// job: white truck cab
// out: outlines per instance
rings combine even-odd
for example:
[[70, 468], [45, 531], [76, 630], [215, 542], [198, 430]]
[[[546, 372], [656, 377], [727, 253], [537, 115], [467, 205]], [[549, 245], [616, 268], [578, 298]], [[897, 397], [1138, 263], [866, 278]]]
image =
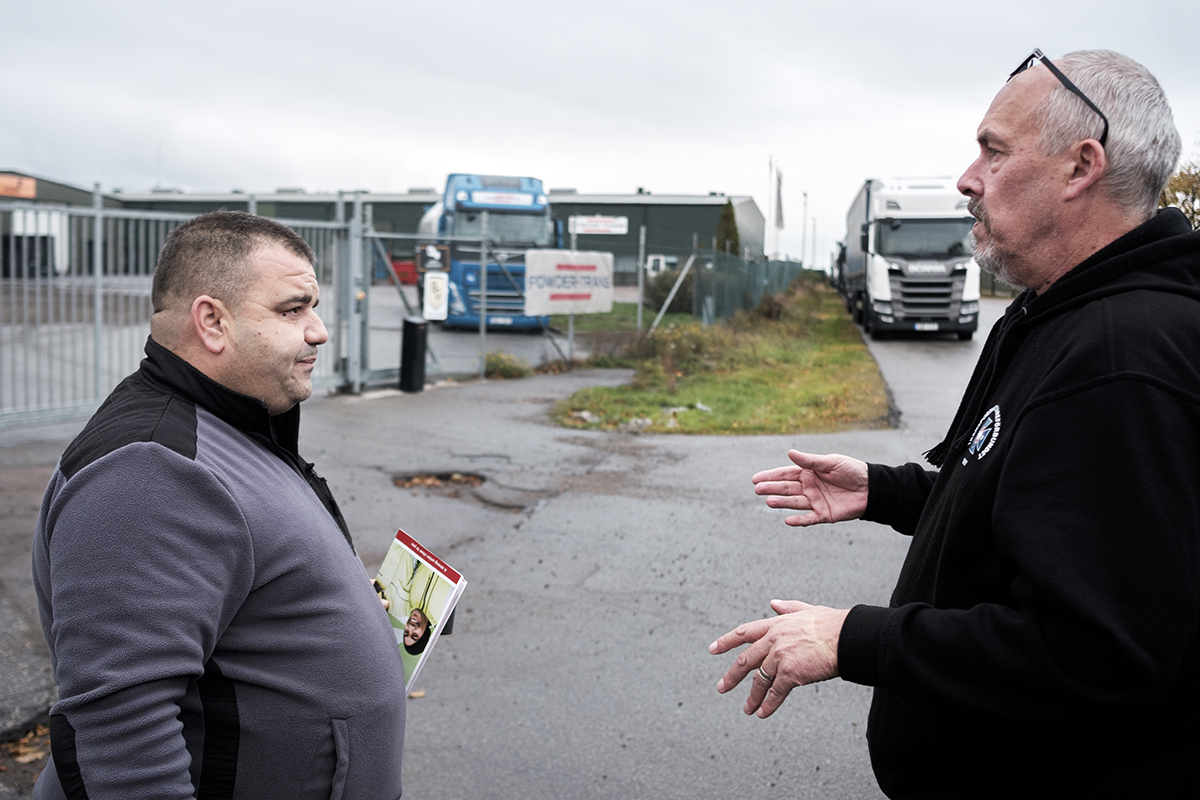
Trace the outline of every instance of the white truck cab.
[[856, 320], [874, 339], [894, 331], [953, 332], [962, 340], [970, 339], [978, 327], [979, 297], [979, 268], [972, 255], [970, 231], [975, 219], [967, 212], [967, 199], [956, 190], [953, 178], [871, 180], [865, 182], [848, 211], [844, 261], [837, 285]]

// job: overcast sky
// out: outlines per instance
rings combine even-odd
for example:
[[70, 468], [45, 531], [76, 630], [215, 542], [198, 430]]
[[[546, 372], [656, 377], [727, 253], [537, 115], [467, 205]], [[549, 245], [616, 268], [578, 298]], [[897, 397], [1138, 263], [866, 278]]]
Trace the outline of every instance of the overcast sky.
[[785, 227], [779, 249], [797, 256], [801, 251], [803, 191], [817, 229], [817, 264], [823, 264], [844, 230], [845, 211], [864, 178], [899, 176], [958, 176], [975, 155], [975, 126], [1008, 73], [1037, 45], [1052, 58], [1075, 49], [1108, 48], [1133, 56], [1156, 74], [1172, 102], [1187, 156], [1200, 154], [1200, 57], [1190, 47], [1200, 26], [1200, 4], [1190, 0], [971, 3], [923, 2], [683, 2], [458, 0], [451, 2], [205, 0], [201, 3], [166, 0], [0, 0], [0, 166], [75, 184], [142, 192], [158, 184], [196, 191], [364, 188], [379, 192], [442, 186], [449, 171], [528, 175], [585, 193], [617, 192], [750, 194], [766, 213], [770, 156], [782, 166]]

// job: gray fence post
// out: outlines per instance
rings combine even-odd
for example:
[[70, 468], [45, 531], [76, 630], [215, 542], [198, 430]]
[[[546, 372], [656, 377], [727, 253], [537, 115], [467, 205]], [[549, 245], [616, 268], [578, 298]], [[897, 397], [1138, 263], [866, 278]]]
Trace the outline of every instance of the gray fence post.
[[488, 287], [487, 274], [488, 259], [487, 255], [488, 213], [485, 209], [481, 214], [481, 231], [480, 250], [479, 283], [480, 301], [477, 307], [480, 319], [479, 325], [480, 345], [479, 368], [479, 376], [481, 380], [486, 379], [486, 360], [487, 350], [486, 329], [487, 307], [487, 291]]
[[333, 278], [336, 332], [336, 346], [337, 370], [342, 386], [346, 385], [349, 368], [349, 351], [347, 345], [349, 327], [350, 297], [348, 273], [348, 228], [345, 215], [345, 192], [338, 190], [335, 211], [335, 222], [340, 226], [333, 250]]
[[640, 226], [639, 243], [639, 251], [637, 268], [638, 272], [638, 293], [636, 314], [638, 334], [641, 334], [643, 323], [644, 282], [645, 264], [646, 236], [646, 225]]
[[365, 299], [365, 293], [362, 287], [363, 260], [363, 205], [361, 193], [355, 192], [353, 196], [353, 209], [349, 227], [349, 244], [347, 276], [344, 280], [347, 302], [342, 306], [348, 309], [347, 351], [348, 369], [346, 378], [352, 392], [356, 394], [361, 393], [362, 381], [362, 357], [363, 353], [362, 306]]
[[93, 236], [93, 255], [94, 303], [93, 315], [94, 321], [93, 358], [93, 397], [96, 402], [102, 400], [104, 391], [102, 367], [103, 305], [104, 239], [103, 199], [98, 181], [94, 184], [93, 195], [94, 225]]

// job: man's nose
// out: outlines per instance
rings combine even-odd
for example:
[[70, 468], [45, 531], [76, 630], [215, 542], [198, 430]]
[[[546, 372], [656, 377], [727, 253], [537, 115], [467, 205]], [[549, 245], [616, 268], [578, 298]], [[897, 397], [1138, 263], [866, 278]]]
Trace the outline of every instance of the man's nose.
[[313, 312], [313, 321], [306, 330], [306, 342], [315, 345], [321, 345], [328, 341], [328, 333], [323, 321], [320, 316]]
[[981, 195], [980, 191], [981, 187], [977, 178], [976, 171], [979, 163], [979, 159], [975, 159], [959, 178], [956, 184], [957, 190], [964, 195], [971, 197]]

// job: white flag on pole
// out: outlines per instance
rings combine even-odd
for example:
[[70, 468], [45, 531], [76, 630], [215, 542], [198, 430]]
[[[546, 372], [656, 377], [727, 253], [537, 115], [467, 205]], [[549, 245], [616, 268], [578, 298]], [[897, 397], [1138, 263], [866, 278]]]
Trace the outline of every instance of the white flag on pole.
[[780, 229], [784, 228], [784, 222], [782, 208], [782, 188], [781, 190], [782, 176], [781, 172], [776, 165], [776, 179], [775, 218], [775, 225], [776, 229]]

